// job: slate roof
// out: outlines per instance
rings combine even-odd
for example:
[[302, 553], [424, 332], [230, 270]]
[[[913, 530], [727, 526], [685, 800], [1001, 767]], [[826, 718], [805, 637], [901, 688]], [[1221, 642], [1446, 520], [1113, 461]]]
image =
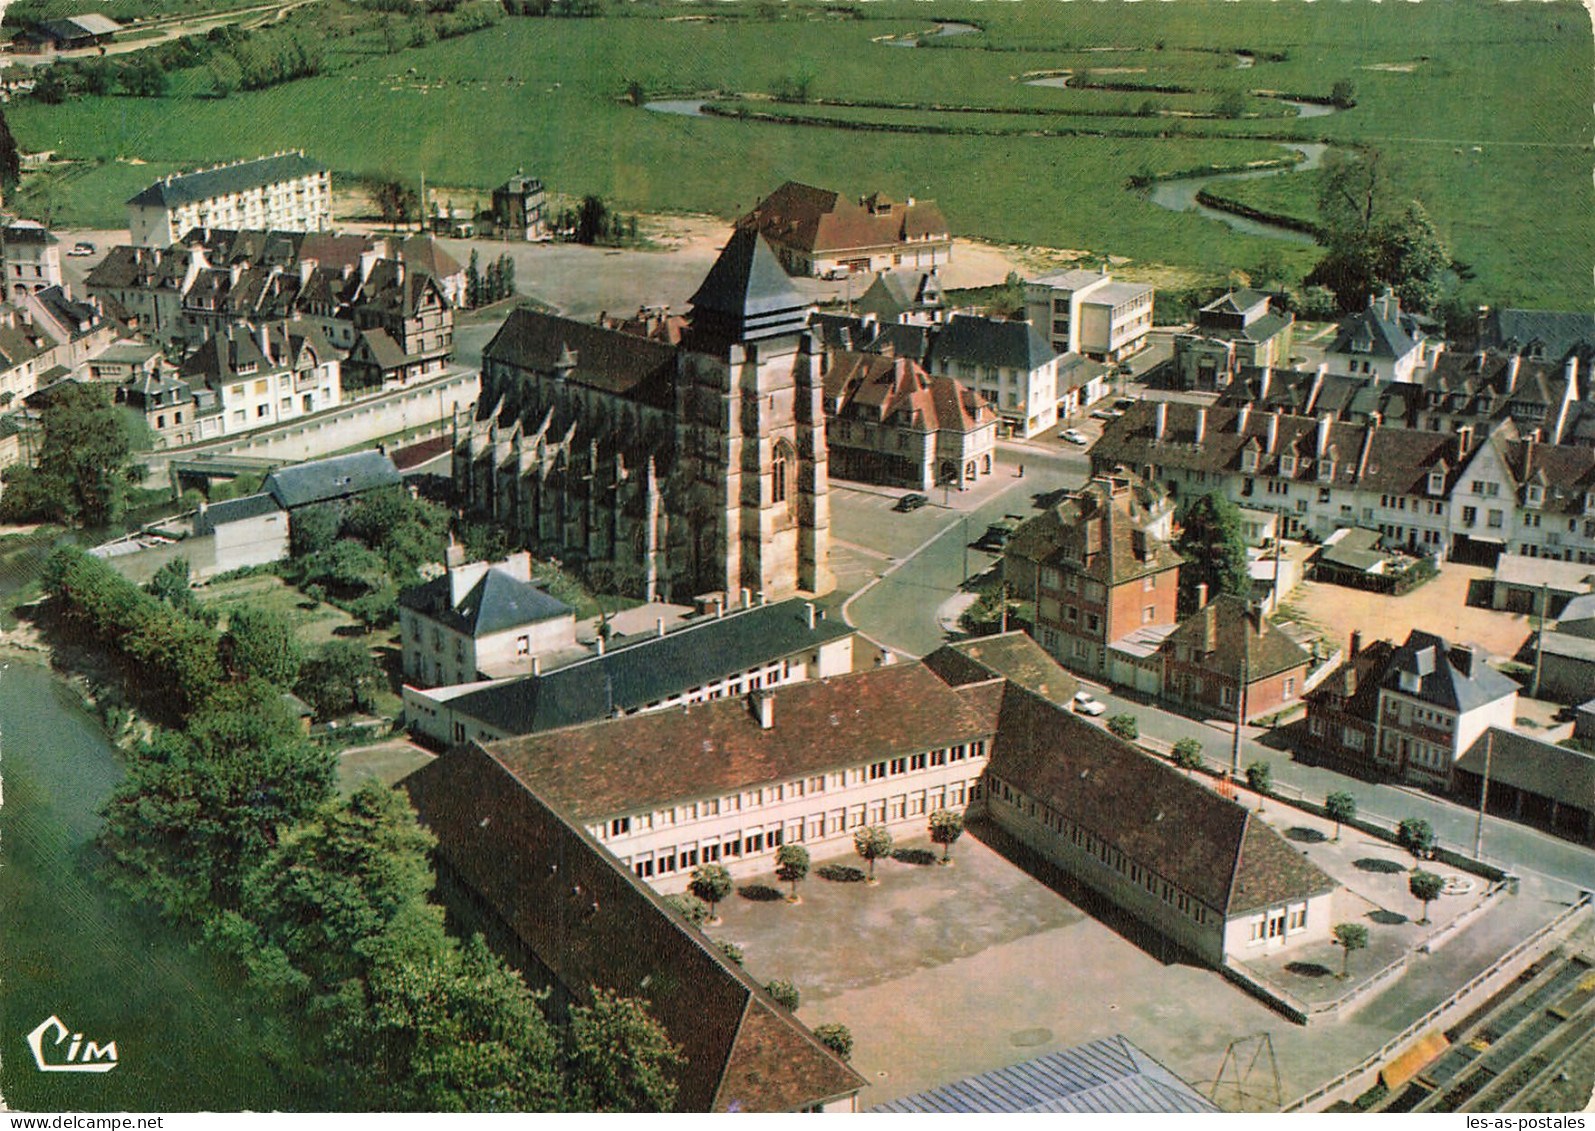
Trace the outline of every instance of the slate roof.
[[[1467, 712], [1518, 692], [1519, 685], [1487, 664], [1482, 652], [1467, 646], [1453, 647], [1439, 636], [1415, 629], [1395, 652], [1383, 678], [1384, 688], [1454, 711]], [[1403, 690], [1401, 679], [1402, 673], [1418, 676], [1419, 684], [1416, 692]]]
[[1002, 678], [1059, 706], [1068, 706], [1079, 689], [1078, 681], [1041, 648], [1027, 632], [1013, 631], [1008, 633], [946, 644], [925, 657], [922, 662], [952, 687], [962, 687]]
[[1406, 356], [1417, 347], [1414, 337], [1417, 327], [1411, 315], [1403, 314], [1395, 300], [1388, 298], [1371, 300], [1368, 307], [1344, 319], [1328, 353], [1390, 359], [1398, 359]]
[[955, 315], [934, 334], [929, 353], [929, 361], [934, 365], [946, 360], [975, 364], [1008, 367], [1028, 372], [1038, 369], [1059, 355], [1029, 322], [1004, 320], [968, 315]]
[[1304, 666], [1311, 660], [1307, 652], [1259, 611], [1249, 608], [1247, 602], [1233, 595], [1221, 594], [1181, 623], [1165, 640], [1164, 652], [1182, 645], [1192, 650], [1193, 661], [1227, 676], [1238, 672], [1243, 654], [1246, 662], [1246, 679], [1253, 682]]
[[460, 263], [442, 247], [440, 243], [430, 236], [417, 234], [403, 241], [399, 248], [399, 257], [407, 264], [440, 279], [447, 278], [461, 273], [465, 270]]
[[1221, 1110], [1155, 1059], [1120, 1034], [993, 1071], [972, 1076], [938, 1088], [875, 1106], [871, 1112], [999, 1114], [1016, 1113], [1064, 1113], [1137, 1114], [1216, 1113]]
[[196, 535], [214, 534], [220, 526], [256, 518], [282, 510], [272, 495], [263, 492], [256, 494], [209, 504], [197, 516], [194, 523], [194, 531]]
[[1558, 656], [1566, 659], [1588, 663], [1595, 663], [1595, 639], [1567, 633], [1555, 632], [1543, 632], [1542, 637], [1545, 654]]
[[1252, 289], [1228, 292], [1200, 308], [1200, 313], [1244, 314], [1261, 303], [1270, 301], [1271, 297], [1268, 293]]
[[1179, 567], [1182, 560], [1169, 543], [1149, 532], [1155, 502], [1149, 490], [1140, 481], [1122, 477], [1113, 480], [1095, 479], [1075, 495], [1070, 496], [1025, 522], [1012, 534], [1004, 548], [1004, 556], [1045, 564], [1056, 564], [1070, 572], [1096, 579], [1110, 586]]
[[398, 600], [400, 605], [415, 611], [448, 628], [477, 639], [523, 626], [574, 615], [573, 608], [551, 596], [536, 585], [522, 581], [500, 568], [490, 568], [456, 603], [450, 601], [450, 578], [447, 573], [401, 592]]
[[588, 822], [736, 792], [759, 783], [774, 783], [858, 765], [861, 761], [897, 757], [991, 738], [994, 720], [971, 711], [962, 697], [922, 664], [904, 662], [846, 675], [779, 686], [768, 693], [773, 699], [773, 727], [763, 730], [744, 697], [730, 697], [492, 742], [492, 755], [527, 787], [577, 821]]
[[381, 451], [370, 450], [277, 468], [268, 475], [262, 487], [287, 509], [345, 497], [381, 487], [399, 485], [401, 478], [391, 459]]
[[26, 220], [18, 220], [5, 225], [3, 239], [5, 243], [28, 244], [47, 246], [59, 243], [59, 239], [39, 222]]
[[528, 734], [602, 719], [612, 710], [629, 710], [678, 695], [694, 687], [851, 635], [853, 630], [839, 619], [818, 617], [809, 629], [805, 602], [795, 599], [702, 619], [660, 637], [648, 638], [539, 676], [509, 681], [452, 699], [450, 708], [508, 734]]
[[1588, 811], [1595, 810], [1595, 756], [1496, 727], [1489, 727], [1458, 759], [1455, 768], [1483, 777], [1487, 748], [1489, 743], [1489, 778], [1492, 786], [1503, 784]]
[[1141, 861], [1182, 890], [1231, 918], [1258, 908], [1333, 890], [1336, 882], [1243, 806], [1223, 797], [1064, 708], [1011, 685], [1006, 689], [988, 770], [1136, 861]]
[[1595, 353], [1595, 316], [1587, 311], [1558, 312], [1515, 308], [1492, 309], [1485, 318], [1481, 344], [1490, 348], [1518, 350], [1552, 359], [1559, 360], [1571, 354], [1586, 358]]
[[561, 358], [574, 358], [575, 366], [566, 373], [566, 380], [646, 404], [674, 407], [677, 355], [677, 348], [592, 324], [524, 308], [514, 309], [483, 351], [483, 359], [549, 377], [560, 369]]
[[647, 999], [650, 1014], [682, 1048], [687, 1062], [678, 1073], [677, 1111], [794, 1111], [857, 1093], [866, 1081], [822, 1046], [792, 1014], [775, 1005], [753, 978], [733, 963], [699, 930], [671, 910], [632, 873], [479, 745], [456, 748], [403, 780], [423, 824], [438, 838], [437, 855], [578, 1002], [588, 1002], [593, 985]]
[[879, 271], [869, 286], [854, 304], [862, 313], [874, 313], [887, 322], [895, 321], [901, 314], [918, 311], [939, 310], [943, 304], [943, 294], [939, 274], [935, 271]]
[[803, 331], [810, 300], [793, 286], [763, 235], [753, 228], [739, 228], [732, 236], [689, 301], [693, 311], [692, 328], [719, 331], [740, 341]]
[[327, 171], [328, 166], [308, 158], [301, 152], [292, 152], [249, 160], [172, 177], [158, 181], [130, 199], [128, 205], [173, 208]]

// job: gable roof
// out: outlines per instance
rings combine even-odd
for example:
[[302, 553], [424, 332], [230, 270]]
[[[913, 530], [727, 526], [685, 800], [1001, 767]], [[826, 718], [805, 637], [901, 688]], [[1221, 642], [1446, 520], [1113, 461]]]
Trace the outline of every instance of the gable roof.
[[945, 360], [1013, 368], [1028, 372], [1038, 369], [1057, 357], [1059, 353], [1026, 321], [1013, 321], [968, 315], [956, 314], [936, 332], [931, 343], [928, 359], [933, 364]]
[[1506, 785], [1588, 811], [1595, 810], [1595, 756], [1497, 727], [1490, 727], [1474, 741], [1458, 760], [1455, 768], [1483, 777], [1487, 751], [1490, 759], [1489, 778], [1491, 785]]
[[818, 255], [887, 246], [907, 240], [947, 236], [950, 230], [939, 208], [932, 201], [893, 202], [878, 193], [858, 202], [833, 192], [789, 180], [758, 203], [755, 209], [738, 221], [738, 227], [757, 229], [773, 242]]
[[1506, 349], [1519, 349], [1557, 360], [1573, 355], [1587, 358], [1595, 353], [1595, 316], [1587, 311], [1549, 311], [1514, 308], [1492, 309], [1485, 318], [1481, 344], [1487, 347]]
[[1078, 681], [1041, 648], [1027, 632], [1016, 630], [1009, 633], [950, 643], [925, 656], [922, 663], [951, 686], [958, 687], [987, 682], [997, 678], [1005, 679], [1057, 705], [1068, 706], [1079, 689]]
[[1004, 1114], [1011, 1113], [1215, 1113], [1221, 1110], [1196, 1090], [1121, 1034], [950, 1083], [935, 1089], [875, 1106], [871, 1112]]
[[403, 781], [423, 824], [438, 838], [438, 852], [450, 869], [578, 1001], [588, 1001], [594, 985], [647, 999], [650, 1014], [682, 1048], [686, 1060], [678, 1075], [678, 1111], [794, 1111], [854, 1094], [864, 1086], [863, 1078], [825, 1049], [793, 1015], [776, 1007], [748, 974], [730, 962], [702, 932], [672, 911], [633, 874], [483, 748], [474, 744], [456, 749], [415, 771]]
[[[1487, 664], [1483, 652], [1470, 646], [1453, 646], [1437, 635], [1414, 629], [1403, 644], [1396, 649], [1383, 679], [1383, 687], [1452, 710], [1466, 712], [1517, 693], [1520, 685]], [[1409, 691], [1403, 686], [1402, 675], [1417, 678], [1417, 691]]]
[[284, 508], [292, 508], [312, 503], [345, 497], [380, 487], [398, 485], [402, 479], [391, 459], [381, 451], [370, 450], [277, 468], [268, 475], [263, 486]]
[[263, 492], [256, 494], [210, 504], [201, 509], [194, 523], [195, 535], [213, 534], [218, 527], [278, 512], [282, 509], [270, 494]]
[[538, 676], [509, 681], [462, 695], [450, 702], [453, 710], [507, 734], [526, 734], [600, 720], [612, 710], [628, 711], [681, 694], [690, 689], [851, 635], [854, 630], [840, 619], [818, 616], [810, 626], [805, 601], [794, 599], [701, 619], [661, 637], [650, 637]]
[[400, 605], [413, 610], [455, 631], [477, 638], [575, 614], [573, 608], [551, 596], [538, 586], [520, 580], [501, 568], [491, 567], [455, 602], [450, 601], [451, 579], [448, 573], [402, 591], [398, 600]]
[[1179, 888], [1229, 917], [1265, 906], [1333, 890], [1336, 882], [1243, 806], [1225, 798], [1062, 707], [1009, 684], [1005, 691], [988, 770], [1132, 858], [1149, 866]]
[[242, 161], [190, 173], [176, 175], [156, 182], [127, 201], [129, 206], [151, 206], [173, 208], [327, 171], [327, 166], [306, 157], [302, 150]]
[[1149, 529], [1158, 516], [1153, 508], [1164, 506], [1142, 482], [1127, 475], [1095, 478], [1082, 489], [1024, 523], [1014, 532], [1003, 549], [1004, 557], [1040, 563], [1055, 563], [1111, 586], [1178, 567], [1183, 560], [1171, 545]]
[[586, 822], [739, 792], [756, 784], [778, 782], [857, 765], [866, 750], [874, 761], [988, 739], [993, 719], [979, 717], [956, 692], [920, 663], [899, 663], [841, 676], [786, 685], [761, 693], [773, 700], [773, 726], [764, 729], [743, 697], [724, 698], [497, 741], [489, 749], [510, 773], [574, 820]]
[[1308, 653], [1292, 638], [1278, 629], [1266, 615], [1249, 607], [1248, 602], [1234, 595], [1220, 594], [1181, 623], [1165, 640], [1164, 650], [1180, 646], [1191, 648], [1198, 662], [1213, 661], [1215, 669], [1230, 675], [1238, 671], [1244, 656], [1247, 681], [1253, 682], [1306, 665], [1310, 660]]
[[1418, 347], [1414, 337], [1416, 326], [1411, 315], [1403, 314], [1394, 298], [1387, 296], [1381, 299], [1371, 299], [1368, 307], [1343, 320], [1334, 342], [1326, 352], [1332, 354], [1352, 354], [1388, 359], [1402, 359]]
[[676, 347], [599, 326], [525, 308], [518, 308], [510, 314], [483, 351], [484, 362], [495, 362], [545, 376], [562, 373], [567, 381], [656, 406], [673, 408], [677, 359]]

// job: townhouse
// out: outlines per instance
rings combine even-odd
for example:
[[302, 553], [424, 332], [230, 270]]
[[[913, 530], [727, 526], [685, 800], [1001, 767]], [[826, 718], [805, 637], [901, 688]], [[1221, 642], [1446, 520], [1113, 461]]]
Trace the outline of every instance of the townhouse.
[[1512, 440], [1499, 431], [1481, 442], [1459, 474], [1452, 501], [1453, 553], [1475, 560], [1492, 560], [1496, 554], [1505, 553], [1580, 563], [1595, 563], [1595, 447], [1541, 443], [1532, 439]]
[[1163, 643], [1165, 697], [1179, 703], [1220, 712], [1224, 717], [1249, 719], [1271, 714], [1296, 704], [1303, 692], [1311, 657], [1303, 647], [1274, 624], [1268, 616], [1239, 597], [1222, 594], [1207, 602], [1177, 627]]
[[28, 220], [13, 220], [0, 231], [0, 259], [5, 301], [20, 302], [24, 296], [64, 285], [59, 240], [41, 224]]
[[342, 404], [340, 361], [315, 330], [279, 323], [254, 327], [236, 325], [208, 338], [182, 362], [177, 384], [157, 383], [154, 396], [145, 402], [145, 415], [160, 438], [173, 445], [199, 420], [193, 439], [236, 434], [289, 421]]
[[1008, 434], [1027, 439], [1056, 426], [1058, 419], [1058, 354], [1029, 323], [958, 314], [953, 316], [932, 338], [925, 366], [936, 375], [957, 378], [996, 407]]
[[1026, 317], [1060, 354], [1077, 353], [1097, 361], [1116, 362], [1144, 348], [1153, 323], [1154, 287], [1145, 284], [1115, 283], [1106, 271], [1072, 270], [1028, 280], [1025, 286]]
[[839, 351], [827, 355], [825, 376], [826, 432], [831, 476], [927, 491], [938, 485], [961, 489], [992, 473], [998, 423], [997, 413], [984, 398], [952, 376], [931, 376], [913, 360]]
[[1337, 336], [1323, 355], [1332, 372], [1366, 376], [1378, 382], [1404, 382], [1413, 380], [1415, 370], [1427, 368], [1443, 349], [1445, 343], [1428, 338], [1415, 316], [1401, 311], [1399, 301], [1388, 288], [1380, 298], [1370, 297], [1367, 308], [1341, 320]]

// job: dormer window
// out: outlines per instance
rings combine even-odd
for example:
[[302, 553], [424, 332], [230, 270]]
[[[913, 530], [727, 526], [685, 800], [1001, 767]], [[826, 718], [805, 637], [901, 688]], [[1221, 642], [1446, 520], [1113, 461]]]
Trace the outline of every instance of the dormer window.
[[1411, 694], [1417, 694], [1420, 689], [1420, 678], [1416, 673], [1409, 671], [1401, 671], [1400, 676], [1400, 686], [1402, 691]]
[[1525, 504], [1530, 507], [1539, 507], [1543, 505], [1544, 490], [1542, 486], [1538, 484], [1530, 484], [1526, 490]]
[[1293, 454], [1287, 454], [1281, 457], [1280, 466], [1280, 471], [1283, 476], [1295, 476], [1297, 469], [1297, 457]]
[[1331, 459], [1325, 459], [1320, 461], [1318, 469], [1319, 473], [1319, 478], [1323, 481], [1328, 482], [1333, 480], [1335, 472], [1335, 462]]
[[1242, 465], [1244, 471], [1251, 472], [1256, 472], [1258, 464], [1258, 454], [1255, 447], [1250, 447], [1242, 452]]
[[1437, 469], [1431, 471], [1428, 477], [1428, 492], [1432, 495], [1443, 495], [1445, 486], [1445, 475], [1443, 470]]

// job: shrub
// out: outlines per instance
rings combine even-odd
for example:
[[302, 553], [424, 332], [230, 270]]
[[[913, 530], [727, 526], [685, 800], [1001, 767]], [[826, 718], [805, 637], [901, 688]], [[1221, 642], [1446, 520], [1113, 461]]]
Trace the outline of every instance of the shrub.
[[1106, 725], [1108, 731], [1118, 737], [1127, 741], [1133, 741], [1137, 739], [1139, 734], [1138, 721], [1134, 715], [1124, 713], [1108, 718]]

